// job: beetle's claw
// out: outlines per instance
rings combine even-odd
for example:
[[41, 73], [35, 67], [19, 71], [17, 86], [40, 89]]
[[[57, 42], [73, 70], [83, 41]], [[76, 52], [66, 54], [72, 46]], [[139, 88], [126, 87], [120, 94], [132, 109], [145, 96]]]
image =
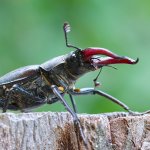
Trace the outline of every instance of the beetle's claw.
[[137, 64], [139, 62], [139, 58], [137, 58], [134, 63], [135, 64]]
[[131, 111], [132, 110], [128, 111], [129, 113], [129, 115], [134, 116], [138, 116], [148, 114], [150, 113], [150, 110], [143, 112], [139, 112]]
[[[83, 50], [82, 51], [83, 61], [88, 62], [94, 65], [93, 66], [98, 69], [99, 68], [103, 66], [109, 65], [112, 64], [134, 64], [138, 63], [139, 59], [138, 57], [136, 60], [135, 60], [128, 57], [122, 56], [120, 56], [106, 49], [102, 48], [87, 48]], [[97, 57], [97, 55], [103, 55], [108, 57]]]

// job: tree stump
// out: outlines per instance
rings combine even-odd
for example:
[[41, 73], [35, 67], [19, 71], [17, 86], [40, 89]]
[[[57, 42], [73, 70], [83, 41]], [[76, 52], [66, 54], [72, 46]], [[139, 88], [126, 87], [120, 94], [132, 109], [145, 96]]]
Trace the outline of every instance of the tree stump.
[[141, 116], [131, 116], [126, 113], [112, 113], [91, 115], [87, 114], [82, 114], [78, 115], [82, 126], [83, 131], [88, 142], [88, 146], [86, 147], [83, 142], [81, 138], [80, 134], [74, 126], [72, 116], [68, 113], [39, 112], [37, 113], [22, 113], [18, 114], [10, 113], [6, 113], [0, 114], [0, 150], [87, 150], [85, 149], [92, 150], [150, 150], [150, 116], [149, 114]]

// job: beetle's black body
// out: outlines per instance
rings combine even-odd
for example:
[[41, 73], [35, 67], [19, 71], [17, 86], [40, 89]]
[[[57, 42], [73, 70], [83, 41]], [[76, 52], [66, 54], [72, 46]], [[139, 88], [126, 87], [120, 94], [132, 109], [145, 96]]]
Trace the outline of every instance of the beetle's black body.
[[[70, 72], [70, 68], [78, 70], [76, 69], [78, 68], [73, 68], [69, 65], [66, 65], [72, 60], [71, 56], [73, 52], [70, 53], [70, 54], [57, 57], [44, 63], [40, 65], [36, 65], [26, 66], [15, 70], [7, 74], [0, 78], [0, 97], [4, 100], [0, 100], [2, 101], [1, 106], [3, 108], [4, 102], [6, 98], [7, 93], [9, 93], [9, 90], [15, 85], [16, 85], [23, 90], [30, 93], [32, 96], [37, 97], [41, 99], [41, 100], [38, 104], [31, 96], [31, 99], [27, 99], [26, 95], [22, 95], [22, 94], [16, 92], [15, 94], [11, 95], [11, 99], [8, 106], [8, 109], [16, 109], [14, 110], [21, 109], [23, 110], [27, 108], [37, 107], [41, 104], [48, 103], [52, 103], [58, 100], [58, 99], [53, 93], [50, 87], [50, 85], [55, 85], [58, 87], [63, 87], [65, 91], [59, 91], [63, 94], [66, 91], [71, 90], [74, 88], [74, 84], [77, 79], [78, 78], [82, 75], [80, 70], [79, 76], [78, 74], [74, 75]], [[21, 103], [18, 103], [18, 98], [20, 99]]]
[[[71, 114], [76, 122], [79, 126], [80, 132], [85, 142], [83, 131], [81, 129], [80, 124], [78, 118], [76, 114], [76, 108], [73, 99], [72, 95], [98, 94], [105, 97], [122, 106], [125, 110], [130, 111], [128, 107], [124, 104], [115, 98], [101, 91], [94, 88], [88, 88], [77, 90], [74, 87], [76, 80], [86, 73], [101, 68], [110, 64], [122, 63], [131, 64], [135, 64], [138, 62], [138, 58], [136, 61], [126, 57], [119, 56], [106, 49], [100, 48], [87, 48], [83, 50], [68, 44], [67, 41], [68, 24], [64, 24], [65, 37], [66, 41], [66, 45], [69, 47], [75, 48], [76, 50], [65, 55], [59, 56], [48, 61], [40, 65], [33, 65], [20, 68], [13, 71], [5, 75], [0, 78], [0, 108], [2, 108], [5, 113], [7, 109], [16, 110], [20, 110], [25, 111], [23, 110], [34, 108], [46, 103], [51, 104], [59, 100], [62, 102], [62, 103]], [[73, 111], [63, 97], [65, 93], [69, 94], [73, 105]], [[101, 57], [94, 57], [98, 54], [109, 56], [104, 59]]]

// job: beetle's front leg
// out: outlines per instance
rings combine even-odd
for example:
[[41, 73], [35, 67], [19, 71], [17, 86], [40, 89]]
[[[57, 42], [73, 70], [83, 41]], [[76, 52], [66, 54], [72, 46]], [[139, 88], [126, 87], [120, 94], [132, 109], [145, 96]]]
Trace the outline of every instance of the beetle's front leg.
[[150, 110], [143, 112], [137, 112], [130, 110], [128, 106], [119, 100], [112, 96], [100, 90], [97, 90], [93, 88], [84, 88], [80, 89], [71, 90], [68, 92], [71, 96], [71, 94], [74, 95], [87, 95], [89, 94], [94, 95], [96, 94], [104, 97], [113, 102], [117, 104], [130, 113], [130, 115], [134, 116], [148, 114], [150, 113]]
[[97, 90], [93, 88], [82, 88], [84, 89], [77, 90], [73, 90], [69, 91], [70, 94], [75, 95], [89, 95], [87, 94], [95, 95], [96, 94], [104, 97], [119, 105], [124, 109], [130, 113], [133, 113], [126, 104], [123, 103], [114, 97], [100, 90]]
[[[36, 96], [29, 92], [25, 89], [20, 86], [21, 85], [16, 84], [12, 86], [12, 89], [11, 87], [7, 94], [6, 99], [5, 101], [2, 110], [3, 108], [3, 112], [6, 112], [9, 107], [10, 104], [12, 100], [15, 102], [21, 111], [24, 111], [25, 108], [32, 106], [36, 106], [46, 103], [46, 100]], [[18, 98], [12, 99], [12, 97], [13, 97], [15, 96]], [[24, 98], [24, 99], [21, 98], [25, 97]]]
[[51, 88], [54, 94], [58, 99], [59, 97], [59, 99], [61, 102], [65, 107], [68, 112], [70, 112], [71, 116], [72, 115], [75, 125], [77, 125], [79, 129], [81, 136], [85, 145], [87, 146], [87, 142], [84, 134], [79, 120], [77, 115], [70, 107], [66, 101], [59, 92], [59, 90], [57, 86], [53, 85], [52, 84]]

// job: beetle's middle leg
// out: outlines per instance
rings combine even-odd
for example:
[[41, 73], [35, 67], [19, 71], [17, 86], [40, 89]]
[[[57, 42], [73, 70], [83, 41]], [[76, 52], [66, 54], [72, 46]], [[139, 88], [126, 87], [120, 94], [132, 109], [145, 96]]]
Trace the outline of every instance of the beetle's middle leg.
[[72, 95], [70, 93], [69, 95], [72, 105], [74, 112], [77, 113], [78, 112], [75, 101]]
[[[33, 104], [33, 105], [37, 106], [35, 105], [40, 105], [46, 103], [46, 100], [36, 96], [29, 92], [24, 88], [23, 89], [20, 85], [16, 84], [14, 85], [13, 85], [11, 89], [8, 92], [6, 96], [6, 100], [5, 101], [2, 110], [3, 108], [3, 112], [6, 112], [8, 108], [9, 104], [9, 102], [10, 104], [12, 100], [15, 101], [15, 102], [22, 111], [24, 111], [25, 108]], [[18, 97], [14, 99], [11, 98], [15, 96], [14, 95]], [[24, 101], [22, 98], [23, 96], [25, 99]], [[26, 105], [28, 106], [25, 106]]]
[[58, 88], [56, 87], [58, 86], [52, 85], [51, 87], [53, 92], [58, 99], [59, 97], [59, 99], [65, 107], [68, 112], [70, 112], [70, 113], [73, 117], [73, 118], [75, 125], [77, 125], [79, 129], [81, 136], [85, 145], [87, 145], [87, 142], [84, 134], [79, 120], [77, 115], [70, 107], [66, 101], [59, 92]]

